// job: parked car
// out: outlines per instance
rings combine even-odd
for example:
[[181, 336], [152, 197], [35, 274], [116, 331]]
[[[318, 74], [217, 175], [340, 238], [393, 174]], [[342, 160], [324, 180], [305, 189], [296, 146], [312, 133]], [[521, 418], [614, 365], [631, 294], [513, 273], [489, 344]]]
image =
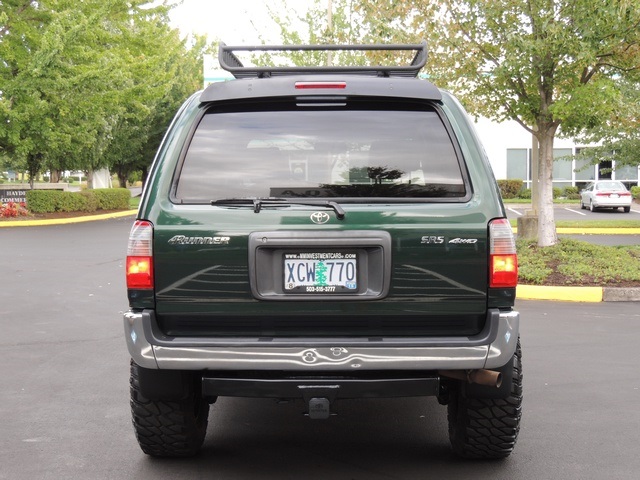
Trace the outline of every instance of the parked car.
[[341, 399], [416, 396], [434, 396], [448, 408], [449, 435], [454, 452], [466, 458], [503, 458], [512, 452], [520, 428], [522, 398], [522, 371], [518, 312], [514, 307], [518, 271], [515, 241], [487, 158], [469, 119], [457, 99], [417, 75], [426, 62], [426, 44], [413, 45], [334, 46], [341, 50], [416, 50], [410, 66], [244, 67], [233, 51], [328, 50], [333, 46], [220, 47], [220, 64], [237, 79], [212, 84], [186, 101], [169, 129], [153, 164], [130, 236], [126, 270], [130, 310], [124, 314], [126, 338], [131, 358], [131, 401], [133, 424], [142, 451], [153, 456], [187, 456], [196, 454], [205, 438], [209, 409], [219, 396], [302, 399], [309, 419], [329, 419]]
[[581, 193], [581, 209], [589, 208], [592, 212], [599, 208], [611, 208], [613, 209], [622, 208], [625, 213], [630, 212], [632, 200], [632, 196], [623, 183], [619, 181], [611, 180], [603, 180], [590, 183]]

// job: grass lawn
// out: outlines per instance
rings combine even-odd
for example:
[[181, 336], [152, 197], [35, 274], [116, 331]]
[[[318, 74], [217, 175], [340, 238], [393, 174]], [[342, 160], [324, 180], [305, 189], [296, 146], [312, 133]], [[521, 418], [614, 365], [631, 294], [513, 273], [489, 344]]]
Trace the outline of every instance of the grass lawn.
[[586, 242], [569, 239], [561, 239], [557, 245], [541, 248], [536, 245], [535, 241], [527, 240], [518, 240], [517, 245], [519, 269], [519, 283], [532, 285], [640, 287], [640, 245], [626, 246], [608, 246], [594, 245]]

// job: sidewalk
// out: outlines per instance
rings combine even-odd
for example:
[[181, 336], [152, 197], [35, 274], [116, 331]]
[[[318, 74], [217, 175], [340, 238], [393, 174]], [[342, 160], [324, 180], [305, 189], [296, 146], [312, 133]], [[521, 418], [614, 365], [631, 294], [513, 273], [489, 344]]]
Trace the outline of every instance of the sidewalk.
[[[545, 300], [575, 302], [601, 302], [624, 301], [640, 301], [640, 288], [591, 287], [518, 285], [516, 298], [524, 300]], [[96, 215], [59, 219], [41, 220], [8, 221], [0, 222], [0, 227], [25, 227], [70, 224], [130, 216], [134, 216], [138, 210], [128, 210], [126, 211]], [[630, 228], [626, 229], [614, 228], [582, 229], [564, 228], [558, 228], [557, 233], [562, 234], [580, 233], [617, 235], [626, 234], [640, 234], [640, 228]]]

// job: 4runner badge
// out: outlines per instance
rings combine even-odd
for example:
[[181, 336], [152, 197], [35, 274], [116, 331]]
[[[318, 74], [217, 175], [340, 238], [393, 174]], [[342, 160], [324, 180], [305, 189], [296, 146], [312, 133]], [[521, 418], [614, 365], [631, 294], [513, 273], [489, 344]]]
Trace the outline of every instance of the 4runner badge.
[[169, 239], [167, 243], [171, 245], [228, 245], [229, 243], [230, 237], [223, 236], [217, 237], [200, 237], [198, 236], [188, 237], [184, 235], [177, 235]]
[[315, 212], [310, 215], [310, 218], [314, 224], [323, 224], [328, 222], [330, 218], [329, 214], [325, 212]]

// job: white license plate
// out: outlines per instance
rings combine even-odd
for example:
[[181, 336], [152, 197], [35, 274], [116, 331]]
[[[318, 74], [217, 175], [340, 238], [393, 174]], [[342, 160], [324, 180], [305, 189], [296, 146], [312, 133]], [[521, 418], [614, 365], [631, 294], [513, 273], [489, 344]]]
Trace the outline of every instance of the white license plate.
[[615, 198], [615, 199], [619, 198], [619, 194], [610, 194], [610, 198]]
[[353, 292], [357, 290], [357, 259], [355, 253], [337, 252], [308, 252], [303, 253], [284, 253], [284, 291], [292, 293], [328, 293]]

